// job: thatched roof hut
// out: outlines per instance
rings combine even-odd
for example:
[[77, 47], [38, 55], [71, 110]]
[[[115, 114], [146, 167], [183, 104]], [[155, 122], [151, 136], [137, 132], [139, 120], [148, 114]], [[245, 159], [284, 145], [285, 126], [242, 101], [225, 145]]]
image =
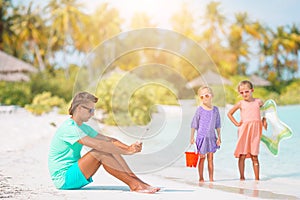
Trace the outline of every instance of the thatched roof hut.
[[2, 51], [0, 51], [0, 81], [20, 82], [21, 81], [28, 81], [30, 80], [29, 75], [29, 73], [36, 73], [37, 69], [31, 65], [8, 54]]
[[259, 86], [269, 86], [271, 85], [271, 81], [270, 83], [269, 81], [262, 78], [254, 74], [252, 76], [251, 74], [250, 80], [254, 85]]
[[208, 70], [200, 76], [197, 77], [186, 84], [186, 87], [189, 88], [194, 88], [205, 85], [230, 85], [232, 84], [231, 81], [223, 77], [219, 74], [210, 70]]

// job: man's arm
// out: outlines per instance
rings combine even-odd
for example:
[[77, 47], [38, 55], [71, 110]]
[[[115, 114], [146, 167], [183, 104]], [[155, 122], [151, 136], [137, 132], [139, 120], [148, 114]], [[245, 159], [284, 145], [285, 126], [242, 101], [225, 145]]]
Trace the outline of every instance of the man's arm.
[[113, 141], [99, 140], [101, 139], [94, 138], [87, 136], [86, 136], [77, 141], [81, 144], [89, 147], [96, 150], [108, 153], [117, 154], [132, 154], [138, 152], [138, 150], [131, 145], [132, 146], [128, 146], [124, 144], [123, 148], [121, 148], [113, 143]]
[[100, 133], [98, 133], [98, 134], [95, 138], [97, 139], [111, 142], [118, 147], [122, 149], [127, 150], [131, 146], [135, 146], [135, 148], [140, 149], [138, 152], [140, 152], [141, 151], [142, 147], [142, 143], [139, 143], [137, 142], [129, 146], [118, 140], [114, 138], [107, 136], [104, 135]]

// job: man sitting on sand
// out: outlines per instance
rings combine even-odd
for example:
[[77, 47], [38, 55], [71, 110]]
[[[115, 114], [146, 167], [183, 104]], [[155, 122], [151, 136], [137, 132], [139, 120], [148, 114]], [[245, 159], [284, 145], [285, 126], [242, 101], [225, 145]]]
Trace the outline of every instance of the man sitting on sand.
[[[85, 123], [94, 115], [95, 108], [98, 98], [91, 94], [86, 92], [80, 92], [75, 96], [69, 109], [70, 118], [65, 121], [58, 129], [51, 142], [48, 160], [48, 164], [50, 173], [55, 186], [59, 189], [78, 189], [92, 182], [92, 177], [102, 164], [107, 172], [127, 184], [131, 191], [146, 193], [154, 193], [160, 190], [159, 188], [151, 186], [141, 180], [131, 171], [121, 154], [129, 155], [142, 151], [142, 143], [137, 142], [129, 146], [116, 139], [105, 136], [99, 133]], [[83, 146], [84, 145], [93, 149], [91, 150], [81, 157], [80, 153]]]

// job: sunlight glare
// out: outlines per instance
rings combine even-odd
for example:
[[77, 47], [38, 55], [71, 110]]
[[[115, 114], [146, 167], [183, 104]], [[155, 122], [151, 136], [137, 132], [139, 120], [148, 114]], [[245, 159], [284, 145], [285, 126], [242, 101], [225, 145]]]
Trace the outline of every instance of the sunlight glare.
[[162, 26], [169, 26], [169, 20], [172, 15], [175, 11], [179, 11], [184, 1], [180, 0], [162, 0], [158, 2], [151, 0], [121, 0], [123, 1], [117, 0], [109, 0], [97, 1], [97, 3], [93, 0], [82, 0], [81, 2], [85, 5], [88, 10], [92, 11], [98, 6], [104, 3], [108, 3], [112, 8], [117, 8], [119, 12], [121, 17], [128, 23], [136, 13], [144, 13], [150, 17], [156, 24], [160, 24]]

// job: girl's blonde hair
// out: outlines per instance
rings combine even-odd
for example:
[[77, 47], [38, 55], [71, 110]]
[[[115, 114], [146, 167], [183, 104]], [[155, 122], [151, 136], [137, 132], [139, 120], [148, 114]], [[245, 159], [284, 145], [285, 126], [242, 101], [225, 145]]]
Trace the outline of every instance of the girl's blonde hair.
[[72, 115], [73, 115], [73, 114], [75, 110], [79, 105], [88, 103], [90, 102], [97, 103], [98, 99], [98, 98], [91, 94], [87, 92], [81, 92], [77, 93], [73, 99], [73, 100], [69, 109], [69, 114]]
[[199, 88], [197, 92], [198, 92], [198, 96], [202, 90], [207, 89], [213, 96], [213, 92], [212, 89], [208, 86], [203, 86]]
[[248, 85], [249, 87], [249, 89], [253, 89], [253, 85], [252, 82], [251, 82], [248, 80], [245, 80], [241, 81], [238, 85], [237, 89], [239, 92], [240, 86], [244, 85]]

